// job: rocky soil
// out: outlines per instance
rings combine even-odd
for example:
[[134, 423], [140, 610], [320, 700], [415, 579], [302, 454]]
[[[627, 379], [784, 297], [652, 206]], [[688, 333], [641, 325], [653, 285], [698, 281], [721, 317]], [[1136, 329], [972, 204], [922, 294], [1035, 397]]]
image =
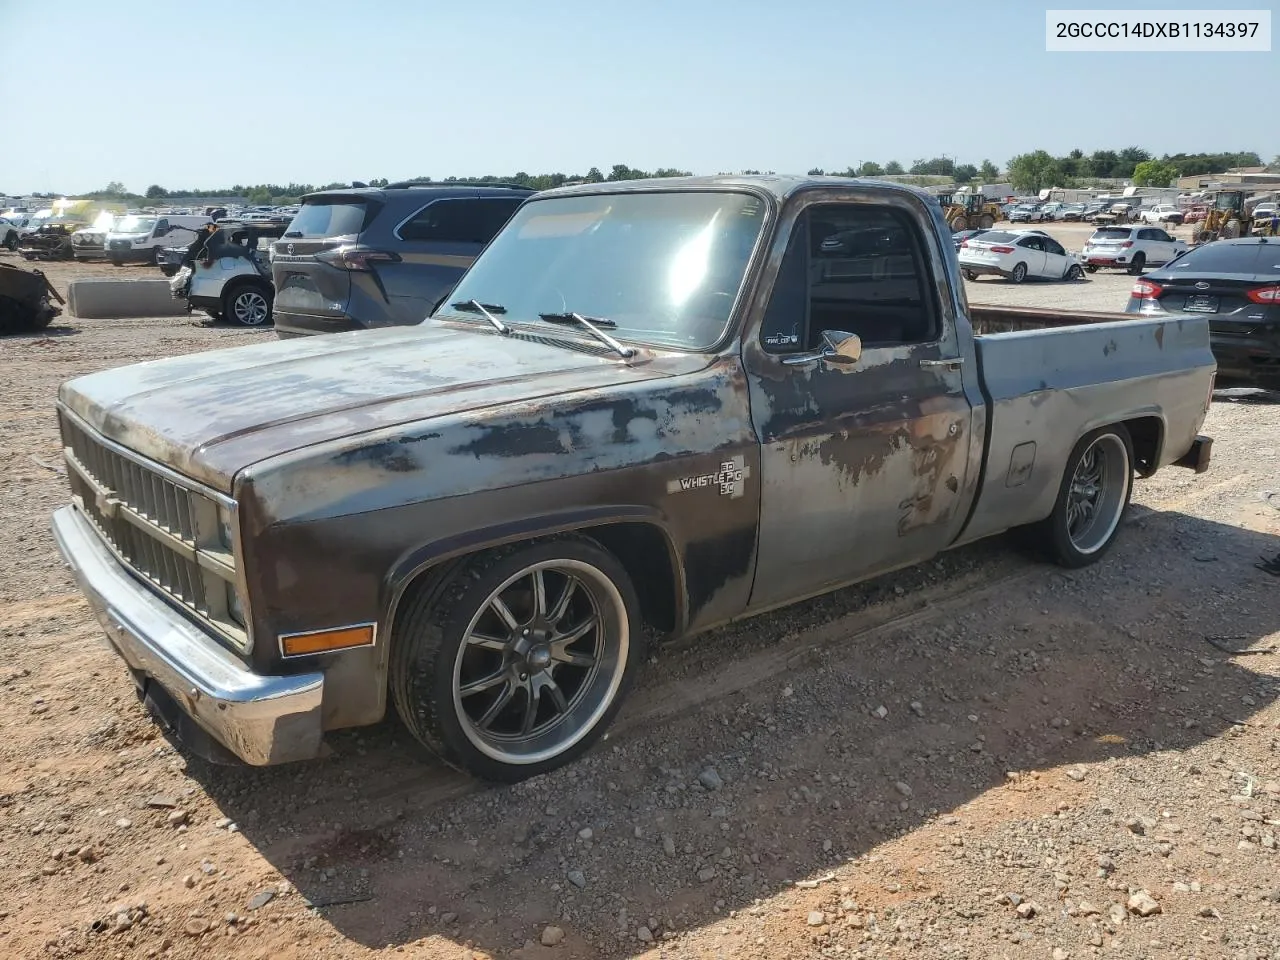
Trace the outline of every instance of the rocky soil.
[[[479, 787], [430, 763], [396, 722], [332, 738], [333, 756], [312, 764], [265, 770], [214, 767], [186, 757], [157, 734], [57, 557], [48, 528], [49, 512], [68, 498], [51, 408], [58, 382], [84, 371], [273, 337], [193, 320], [82, 321], [67, 317], [41, 336], [0, 338], [0, 470], [0, 956], [7, 958], [505, 958], [1053, 958], [1280, 958], [1280, 582], [1252, 565], [1280, 551], [1280, 407], [1215, 402], [1205, 430], [1217, 439], [1209, 474], [1170, 470], [1140, 484], [1117, 548], [1100, 564], [1074, 573], [1036, 562], [1010, 537], [963, 549], [913, 569], [657, 651], [611, 736], [575, 766], [514, 788]], [[1015, 295], [1036, 304], [1049, 287], [1025, 286]], [[56, 284], [77, 268], [49, 266]]]

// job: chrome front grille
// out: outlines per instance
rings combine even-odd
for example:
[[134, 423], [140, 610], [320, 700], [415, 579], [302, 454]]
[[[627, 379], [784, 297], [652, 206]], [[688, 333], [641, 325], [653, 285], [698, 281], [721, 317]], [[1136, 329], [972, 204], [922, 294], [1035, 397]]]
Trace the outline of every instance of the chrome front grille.
[[73, 501], [122, 563], [164, 597], [184, 609], [241, 652], [248, 650], [249, 633], [232, 613], [234, 595], [240, 610], [245, 610], [233, 548], [222, 542], [220, 513], [231, 515], [230, 529], [234, 530], [235, 501], [214, 491], [208, 490], [105, 439], [68, 410], [58, 411]]

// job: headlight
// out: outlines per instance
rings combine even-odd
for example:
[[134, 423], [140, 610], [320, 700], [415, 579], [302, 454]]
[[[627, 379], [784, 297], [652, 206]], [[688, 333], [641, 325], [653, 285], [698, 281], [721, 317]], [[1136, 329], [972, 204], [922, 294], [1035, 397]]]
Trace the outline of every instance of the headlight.
[[231, 510], [221, 505], [218, 508], [218, 520], [219, 538], [222, 546], [228, 550], [232, 550], [234, 543], [234, 520]]
[[243, 609], [240, 600], [238, 592], [234, 584], [228, 583], [226, 586], [226, 593], [227, 611], [231, 618], [242, 627], [245, 627]]

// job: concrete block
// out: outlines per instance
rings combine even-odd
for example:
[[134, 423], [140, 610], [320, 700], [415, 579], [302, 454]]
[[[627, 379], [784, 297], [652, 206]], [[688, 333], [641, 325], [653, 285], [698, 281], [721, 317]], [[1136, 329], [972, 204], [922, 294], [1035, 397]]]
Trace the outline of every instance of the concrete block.
[[143, 317], [175, 317], [187, 315], [186, 302], [172, 298], [168, 279], [144, 280], [118, 280], [89, 279], [72, 281], [68, 286], [67, 304], [69, 313], [77, 318], [112, 319]]

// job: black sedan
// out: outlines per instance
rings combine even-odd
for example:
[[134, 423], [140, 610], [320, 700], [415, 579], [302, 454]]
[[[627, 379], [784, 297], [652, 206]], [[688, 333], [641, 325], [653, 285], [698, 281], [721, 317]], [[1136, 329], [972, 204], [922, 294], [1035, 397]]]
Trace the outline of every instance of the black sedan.
[[1271, 389], [1280, 388], [1280, 238], [1255, 237], [1221, 240], [1195, 247], [1159, 269], [1147, 273], [1135, 283], [1125, 312], [1151, 316], [1178, 315], [1209, 316], [1211, 347], [1218, 364], [1220, 379], [1243, 379]]

